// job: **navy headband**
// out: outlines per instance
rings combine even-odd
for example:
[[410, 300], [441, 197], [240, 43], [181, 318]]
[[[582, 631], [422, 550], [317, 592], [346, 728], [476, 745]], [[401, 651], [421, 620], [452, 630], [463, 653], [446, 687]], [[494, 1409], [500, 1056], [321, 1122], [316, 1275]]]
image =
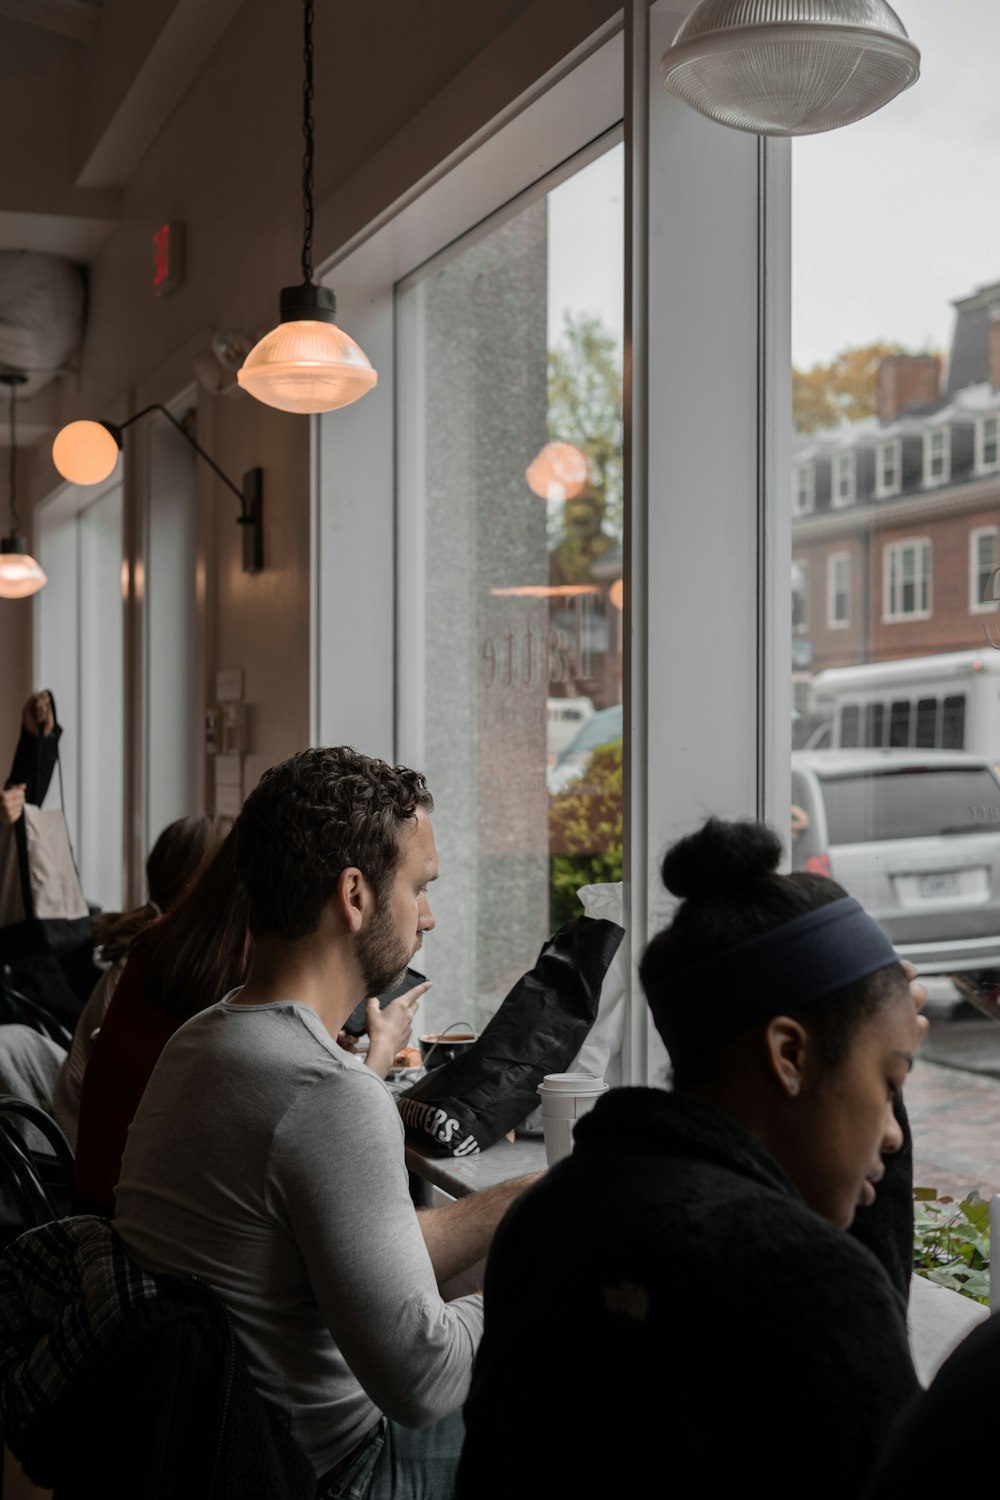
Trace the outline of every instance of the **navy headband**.
[[900, 961], [890, 941], [853, 897], [843, 897], [699, 962], [668, 973], [646, 992], [654, 1022], [674, 1061], [712, 1044], [725, 1043], [743, 1029], [779, 1014], [811, 1005], [843, 987]]

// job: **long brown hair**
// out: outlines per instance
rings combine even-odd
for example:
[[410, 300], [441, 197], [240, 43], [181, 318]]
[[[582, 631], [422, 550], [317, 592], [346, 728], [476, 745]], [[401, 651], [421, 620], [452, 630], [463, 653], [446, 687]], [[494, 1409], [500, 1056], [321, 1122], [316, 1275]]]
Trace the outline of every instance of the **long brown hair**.
[[146, 929], [136, 941], [130, 961], [142, 964], [145, 992], [154, 1003], [188, 1018], [220, 1000], [226, 992], [244, 982], [249, 964], [250, 948], [247, 899], [234, 867], [234, 834], [230, 832], [213, 858], [169, 914]]
[[124, 913], [104, 913], [94, 922], [94, 941], [104, 962], [111, 964], [123, 959], [136, 939], [158, 915], [170, 911], [188, 887], [217, 852], [231, 827], [230, 820], [216, 816], [192, 815], [174, 821], [161, 831], [146, 861], [146, 880], [149, 899], [144, 905]]

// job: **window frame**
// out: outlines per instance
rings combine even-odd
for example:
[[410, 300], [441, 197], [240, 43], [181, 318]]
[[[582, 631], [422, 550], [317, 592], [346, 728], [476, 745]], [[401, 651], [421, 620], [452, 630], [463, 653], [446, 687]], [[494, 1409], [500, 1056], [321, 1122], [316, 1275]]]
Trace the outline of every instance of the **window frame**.
[[[876, 448], [875, 461], [875, 495], [877, 499], [886, 499], [900, 494], [902, 487], [902, 439], [897, 437], [878, 444]], [[883, 455], [888, 450], [892, 450], [896, 477], [893, 485], [885, 485], [883, 478]]]
[[[947, 423], [928, 428], [923, 434], [923, 487], [928, 488], [937, 488], [951, 481], [951, 428]], [[934, 440], [939, 437], [943, 438], [943, 465], [942, 474], [936, 478], [931, 472]]]
[[[851, 553], [847, 550], [840, 550], [827, 555], [827, 629], [834, 630], [849, 628], [851, 621], [850, 601], [851, 597]], [[843, 618], [837, 618], [834, 607], [837, 594], [835, 583], [837, 564], [844, 564], [846, 568], [846, 586], [843, 592], [845, 603], [845, 614]]]
[[[931, 538], [924, 536], [913, 536], [886, 543], [883, 549], [883, 599], [882, 622], [888, 624], [928, 620], [933, 615], [933, 547]], [[926, 548], [926, 595], [927, 605], [925, 609], [900, 612], [891, 610], [891, 559], [894, 554], [901, 553], [905, 548]]]
[[995, 524], [970, 529], [969, 537], [969, 614], [994, 614], [1000, 606], [1000, 598], [996, 598], [984, 600], [980, 599], [977, 585], [979, 572], [978, 543], [980, 538], [987, 535], [992, 536], [995, 542], [994, 553], [994, 564], [990, 572], [991, 579], [995, 577], [997, 569], [1000, 565], [1000, 528]]
[[[1000, 470], [1000, 410], [981, 414], [977, 417], [975, 425], [975, 471], [977, 475], [988, 475]], [[986, 443], [985, 430], [987, 422], [994, 422], [996, 429], [995, 442], [996, 452], [992, 462], [985, 459], [985, 449]]]
[[[815, 513], [816, 469], [815, 460], [806, 460], [795, 465], [795, 482], [793, 488], [793, 510], [796, 517]], [[801, 480], [803, 476], [807, 478], [806, 488], [807, 494], [807, 501], [803, 504], [801, 498]]]
[[[831, 454], [831, 509], [843, 509], [855, 503], [857, 492], [857, 450], [853, 448]], [[846, 465], [848, 482], [846, 495], [840, 493], [841, 476], [840, 471], [842, 465]]]

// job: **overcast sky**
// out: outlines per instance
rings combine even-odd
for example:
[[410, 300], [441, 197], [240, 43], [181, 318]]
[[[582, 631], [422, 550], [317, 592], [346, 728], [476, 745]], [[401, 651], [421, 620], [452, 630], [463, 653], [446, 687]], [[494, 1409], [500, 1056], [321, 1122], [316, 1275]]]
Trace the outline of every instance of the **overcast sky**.
[[841, 349], [883, 338], [918, 348], [928, 344], [947, 350], [953, 325], [952, 300], [1000, 278], [1000, 0], [898, 0], [894, 7], [922, 54], [921, 77], [910, 90], [873, 116], [847, 128], [793, 142], [793, 360], [803, 366], [825, 360]]

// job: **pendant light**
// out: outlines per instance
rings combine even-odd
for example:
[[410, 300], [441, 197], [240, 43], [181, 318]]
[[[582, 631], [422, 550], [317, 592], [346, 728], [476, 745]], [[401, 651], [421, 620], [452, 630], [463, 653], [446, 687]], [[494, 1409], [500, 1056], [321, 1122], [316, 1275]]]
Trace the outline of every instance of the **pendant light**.
[[28, 554], [26, 538], [21, 534], [21, 523], [16, 500], [16, 389], [26, 382], [26, 375], [14, 372], [2, 372], [0, 382], [9, 388], [9, 506], [10, 522], [9, 533], [0, 539], [0, 597], [13, 599], [27, 597], [37, 592], [47, 583], [47, 577], [35, 559]]
[[555, 502], [562, 502], [576, 498], [586, 487], [590, 478], [590, 464], [588, 458], [576, 445], [562, 441], [552, 441], [545, 444], [525, 471], [525, 478], [531, 491], [540, 498]]
[[240, 386], [256, 399], [280, 410], [298, 413], [317, 413], [348, 405], [368, 392], [377, 383], [377, 374], [358, 344], [336, 325], [336, 302], [333, 290], [314, 284], [312, 267], [313, 201], [313, 57], [312, 34], [314, 15], [313, 0], [304, 0], [303, 175], [304, 228], [301, 261], [303, 284], [280, 291], [280, 323], [253, 348], [237, 373]]
[[920, 53], [887, 0], [701, 0], [684, 22], [660, 62], [665, 87], [717, 123], [754, 133], [797, 137], [846, 126], [880, 109], [919, 78]]

